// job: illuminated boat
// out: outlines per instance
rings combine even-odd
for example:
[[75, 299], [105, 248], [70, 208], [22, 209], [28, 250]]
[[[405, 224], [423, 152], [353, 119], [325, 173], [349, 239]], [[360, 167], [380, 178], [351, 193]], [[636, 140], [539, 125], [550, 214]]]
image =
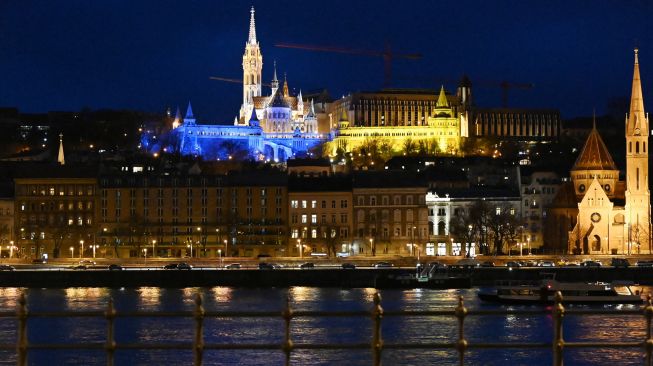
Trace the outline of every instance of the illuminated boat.
[[494, 287], [480, 290], [478, 294], [480, 299], [486, 301], [513, 304], [549, 304], [554, 303], [555, 295], [558, 291], [562, 293], [562, 303], [587, 304], [636, 304], [644, 302], [641, 292], [629, 284], [613, 283], [569, 283], [559, 282], [554, 279], [545, 279], [540, 281], [530, 283], [510, 281], [499, 283]]

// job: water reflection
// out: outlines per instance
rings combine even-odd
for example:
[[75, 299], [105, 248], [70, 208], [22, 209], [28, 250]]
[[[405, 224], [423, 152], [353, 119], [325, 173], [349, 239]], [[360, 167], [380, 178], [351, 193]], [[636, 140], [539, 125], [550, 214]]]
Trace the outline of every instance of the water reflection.
[[[104, 309], [109, 297], [113, 297], [118, 311], [186, 311], [194, 309], [194, 295], [199, 292], [203, 295], [206, 311], [274, 311], [280, 314], [288, 299], [293, 310], [334, 311], [372, 310], [375, 290], [297, 287], [288, 289], [276, 288], [169, 288], [141, 287], [121, 289], [89, 288], [54, 289], [29, 289], [28, 307], [35, 311], [71, 310], [76, 311]], [[465, 320], [465, 334], [469, 342], [550, 342], [552, 338], [552, 320], [550, 315], [467, 316]], [[313, 344], [334, 343], [339, 344], [370, 343], [374, 323], [368, 315], [360, 317], [294, 317], [290, 325], [292, 342]], [[206, 318], [204, 322], [205, 342], [218, 344], [283, 343], [285, 322], [279, 317], [247, 318], [232, 317]], [[567, 313], [563, 321], [565, 339], [571, 341], [643, 341], [645, 334], [644, 316], [615, 316], [607, 315], [575, 316]], [[382, 333], [385, 344], [400, 343], [456, 342], [458, 331], [456, 318], [449, 316], [385, 316], [382, 320]], [[193, 341], [194, 321], [190, 318], [117, 318], [116, 323], [116, 341], [123, 343], [189, 343]], [[476, 296], [478, 289], [465, 290], [382, 290], [382, 307], [387, 310], [454, 310], [460, 295], [464, 297], [466, 306], [471, 309], [507, 309], [496, 305], [481, 303]], [[103, 342], [106, 330], [106, 319], [73, 318], [63, 319], [33, 318], [28, 323], [31, 343]], [[551, 365], [550, 350], [478, 350], [466, 352], [466, 364], [475, 365]], [[642, 351], [629, 349], [611, 350], [585, 350], [567, 349], [564, 363], [576, 365], [630, 365], [641, 364]], [[452, 365], [457, 363], [457, 352], [449, 350], [387, 350], [383, 350], [383, 363], [390, 365]], [[303, 365], [327, 365], [331, 364], [364, 365], [371, 363], [370, 351], [335, 351], [301, 350], [292, 353], [292, 363]], [[205, 364], [235, 365], [283, 364], [282, 351], [206, 351]], [[117, 352], [116, 364], [189, 364], [192, 360], [192, 352], [179, 352], [139, 350]], [[105, 362], [101, 352], [91, 355], [81, 353], [32, 351], [29, 360], [34, 364], [101, 364]], [[15, 305], [22, 289], [0, 288], [0, 303], [8, 308]], [[0, 343], [15, 342], [15, 322], [0, 323]], [[514, 306], [513, 310], [546, 308]], [[612, 306], [607, 308], [629, 310], [630, 306]], [[5, 360], [15, 360], [10, 354]]]
[[138, 307], [153, 308], [157, 308], [160, 303], [160, 298], [162, 289], [158, 287], [140, 287], [136, 289], [138, 295], [138, 299], [140, 306]]

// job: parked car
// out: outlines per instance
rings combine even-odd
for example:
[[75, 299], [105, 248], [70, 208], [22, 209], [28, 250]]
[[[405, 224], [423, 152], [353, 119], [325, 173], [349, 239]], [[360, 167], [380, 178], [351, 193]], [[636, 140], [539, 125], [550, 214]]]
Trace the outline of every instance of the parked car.
[[16, 269], [13, 266], [4, 264], [2, 265], [0, 265], [0, 271], [13, 271]]
[[108, 270], [113, 271], [119, 271], [123, 270], [123, 267], [121, 265], [115, 264], [111, 264], [108, 266]]
[[429, 268], [438, 268], [438, 269], [442, 268], [446, 268], [448, 266], [445, 264], [440, 262], [434, 261], [436, 262], [429, 262], [428, 265]]
[[342, 269], [356, 269], [356, 265], [352, 263], [343, 263], [341, 266]]
[[481, 263], [481, 262], [475, 259], [471, 258], [464, 258], [459, 260], [455, 263], [456, 268], [457, 267], [466, 268], [471, 268], [480, 267]]
[[36, 258], [38, 259], [33, 259], [32, 262], [34, 264], [45, 264], [47, 263], [47, 259], [43, 258]]
[[567, 262], [563, 265], [566, 267], [577, 267], [581, 265], [576, 261], [569, 261], [571, 262]]
[[513, 261], [510, 261], [506, 262], [505, 266], [511, 268], [517, 268], [522, 266], [519, 262]]
[[184, 262], [180, 262], [182, 263], [177, 264], [177, 269], [180, 270], [191, 270], [193, 268], [192, 265], [189, 264]]
[[304, 263], [299, 266], [301, 270], [302, 269], [311, 269], [315, 268], [315, 267], [314, 263], [309, 262], [305, 262], [307, 263]]
[[87, 268], [87, 266], [82, 264], [77, 264], [79, 265], [73, 265], [71, 268], [71, 269], [76, 270], [86, 270]]
[[91, 260], [80, 260], [78, 263], [78, 264], [88, 266], [92, 266], [96, 265], [96, 262]]
[[335, 254], [337, 258], [342, 258], [349, 257], [350, 253], [348, 252], [339, 252]]
[[625, 258], [612, 258], [611, 263], [610, 265], [616, 268], [622, 267], [623, 268], [628, 268], [630, 265], [629, 261]]
[[602, 265], [603, 264], [599, 261], [595, 260], [586, 260], [580, 264], [580, 266], [587, 267], [601, 267]]
[[225, 269], [241, 269], [242, 267], [240, 263], [232, 263], [225, 266]]
[[267, 270], [278, 269], [282, 268], [282, 266], [278, 264], [265, 262], [260, 262], [258, 268], [261, 270]]
[[641, 267], [653, 267], [653, 261], [651, 260], [641, 260], [636, 263], [636, 266]]
[[393, 267], [393, 264], [389, 262], [381, 261], [383, 262], [378, 262], [374, 264], [374, 268], [388, 268]]
[[173, 270], [178, 268], [178, 264], [176, 263], [168, 263], [170, 264], [166, 264], [163, 268], [166, 270]]
[[256, 257], [259, 258], [267, 258], [272, 257], [268, 254], [263, 253], [261, 254], [260, 254]]
[[491, 261], [485, 261], [480, 264], [480, 267], [495, 267], [495, 263]]
[[551, 261], [541, 261], [536, 265], [539, 267], [555, 267], [555, 263]]

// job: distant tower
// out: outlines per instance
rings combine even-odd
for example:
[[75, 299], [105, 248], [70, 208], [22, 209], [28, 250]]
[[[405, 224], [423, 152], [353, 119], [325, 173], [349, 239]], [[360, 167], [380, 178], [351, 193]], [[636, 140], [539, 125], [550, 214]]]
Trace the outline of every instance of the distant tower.
[[638, 50], [636, 47], [635, 54], [634, 71], [630, 107], [626, 120], [625, 130], [626, 140], [626, 170], [627, 176], [625, 198], [626, 225], [628, 248], [632, 254], [636, 247], [643, 251], [650, 251], [650, 230], [651, 226], [650, 219], [650, 195], [648, 177], [648, 153], [647, 146], [649, 131], [648, 117], [644, 112], [644, 107], [638, 59]]
[[65, 165], [64, 149], [63, 144], [63, 134], [60, 133], [59, 135], [60, 139], [60, 142], [58, 154], [58, 158], [57, 160], [60, 165]]
[[274, 61], [274, 71], [273, 78], [271, 84], [271, 90], [272, 88], [271, 94], [272, 96], [275, 95], [276, 91], [277, 91], [279, 86], [279, 82], [277, 76], [276, 65], [276, 61]]
[[184, 125], [189, 126], [195, 125], [196, 121], [196, 120], [193, 115], [192, 107], [190, 101], [189, 101], [187, 109], [186, 114], [183, 121]]
[[240, 113], [240, 118], [244, 121], [251, 115], [251, 111], [254, 106], [253, 99], [257, 96], [261, 96], [262, 55], [260, 51], [259, 44], [256, 38], [255, 21], [255, 11], [253, 6], [250, 11], [251, 15], [250, 19], [249, 36], [246, 45], [242, 63], [243, 71], [243, 104]]
[[463, 75], [458, 85], [457, 92], [457, 97], [459, 98], [460, 102], [465, 110], [469, 109], [473, 105], [472, 92], [472, 84], [470, 80], [467, 75]]
[[172, 123], [172, 128], [175, 129], [181, 124], [181, 113], [179, 107], [177, 106], [175, 117]]

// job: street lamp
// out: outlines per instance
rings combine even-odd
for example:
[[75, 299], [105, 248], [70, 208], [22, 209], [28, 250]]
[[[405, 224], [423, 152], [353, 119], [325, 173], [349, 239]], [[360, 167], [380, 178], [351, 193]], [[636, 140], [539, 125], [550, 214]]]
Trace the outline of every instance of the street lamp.
[[156, 240], [152, 240], [152, 257], [154, 257], [155, 253], [155, 248]]
[[298, 239], [297, 242], [298, 242], [298, 246], [300, 255], [300, 258], [303, 258], [303, 247], [301, 243], [301, 239]]
[[227, 239], [223, 239], [225, 240], [223, 241], [225, 246], [225, 257], [228, 256], [228, 241]]
[[[197, 227], [198, 237], [198, 245], [202, 244], [201, 243], [201, 227]], [[192, 258], [192, 255], [191, 256]]]
[[218, 249], [218, 251], [220, 262], [220, 263], [221, 268], [223, 263], [222, 256], [222, 250], [220, 249]]
[[93, 250], [93, 257], [95, 260], [96, 254], [96, 248], [99, 248], [99, 245], [93, 245], [91, 246]]
[[186, 244], [188, 245], [186, 246], [190, 248], [190, 258], [193, 258], [193, 242], [194, 241], [190, 240], [190, 244]]
[[527, 237], [528, 251], [528, 255], [531, 255], [531, 250], [530, 241], [530, 239], [531, 241], [530, 236]]
[[144, 260], [146, 266], [147, 263], [147, 248], [145, 248], [143, 249], [144, 255]]
[[14, 240], [10, 241], [10, 260], [13, 256], [14, 242], [15, 241], [12, 241]]
[[68, 249], [70, 249], [71, 255], [71, 259], [73, 258], [74, 254], [74, 247], [72, 246]]
[[369, 239], [370, 243], [370, 247], [371, 253], [374, 257], [375, 254], [375, 251], [373, 247], [373, 238], [371, 238]]
[[84, 248], [84, 240], [80, 240], [80, 245], [81, 249], [80, 254], [80, 258], [84, 257], [83, 256]]

